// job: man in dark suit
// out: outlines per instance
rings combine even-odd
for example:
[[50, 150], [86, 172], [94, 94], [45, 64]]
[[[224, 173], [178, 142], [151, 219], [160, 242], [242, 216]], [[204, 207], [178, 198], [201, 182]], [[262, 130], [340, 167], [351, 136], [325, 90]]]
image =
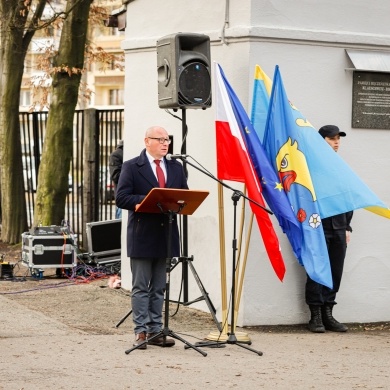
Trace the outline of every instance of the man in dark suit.
[[[116, 196], [116, 203], [118, 207], [128, 210], [127, 238], [127, 254], [130, 258], [132, 275], [132, 312], [135, 335], [135, 347], [162, 330], [162, 311], [166, 280], [166, 264], [169, 216], [162, 213], [145, 213], [135, 212], [137, 206], [154, 187], [162, 187], [182, 189], [188, 189], [187, 181], [182, 164], [175, 160], [165, 159], [170, 141], [167, 131], [163, 127], [154, 126], [147, 130], [145, 136], [145, 148], [139, 156], [124, 162], [119, 180]], [[180, 256], [180, 245], [178, 228], [176, 218], [173, 223], [171, 255], [175, 257]], [[162, 336], [151, 340], [148, 344], [169, 347], [175, 344], [173, 339], [166, 338], [164, 344]], [[146, 349], [146, 343], [139, 348]]]
[[[109, 164], [110, 178], [114, 185], [114, 196], [115, 196], [123, 163], [123, 139], [118, 142], [117, 148], [113, 151], [109, 157]], [[122, 215], [122, 210], [116, 206], [116, 211], [115, 218], [120, 219]]]

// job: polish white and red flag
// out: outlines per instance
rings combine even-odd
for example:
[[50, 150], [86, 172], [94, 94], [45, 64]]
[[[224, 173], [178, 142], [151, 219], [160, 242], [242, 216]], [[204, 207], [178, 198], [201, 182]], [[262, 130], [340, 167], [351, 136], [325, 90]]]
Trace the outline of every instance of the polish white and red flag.
[[[238, 116], [238, 112], [245, 112], [241, 104], [226, 78], [220, 65], [215, 63], [215, 75], [216, 85], [215, 92], [216, 96], [215, 100], [216, 104], [216, 134], [217, 156], [217, 175], [220, 180], [227, 180], [241, 182], [245, 184], [247, 189], [248, 197], [265, 208], [265, 204], [261, 192], [261, 187], [256, 174], [241, 132], [246, 131], [244, 120]], [[271, 221], [268, 213], [253, 202], [249, 202], [251, 208], [256, 218], [257, 222], [269, 259], [274, 270], [279, 279], [283, 280], [285, 273], [285, 264], [281, 253], [279, 241]]]

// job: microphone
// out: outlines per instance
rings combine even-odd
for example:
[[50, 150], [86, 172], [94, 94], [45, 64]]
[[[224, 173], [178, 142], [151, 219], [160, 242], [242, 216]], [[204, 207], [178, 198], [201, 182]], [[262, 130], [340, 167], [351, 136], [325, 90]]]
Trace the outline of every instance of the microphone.
[[184, 159], [189, 156], [185, 154], [167, 154], [166, 157], [167, 160], [178, 159]]

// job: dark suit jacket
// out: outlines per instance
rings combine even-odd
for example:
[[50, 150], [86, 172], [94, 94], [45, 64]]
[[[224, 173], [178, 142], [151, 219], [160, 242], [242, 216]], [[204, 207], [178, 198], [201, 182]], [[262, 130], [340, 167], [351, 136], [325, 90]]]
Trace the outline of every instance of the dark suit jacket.
[[[151, 213], [139, 213], [134, 212], [136, 205], [141, 203], [150, 190], [158, 186], [157, 179], [148, 160], [144, 149], [139, 156], [123, 163], [116, 195], [116, 203], [117, 207], [129, 210], [128, 216], [127, 233], [127, 256], [132, 257], [156, 257], [163, 258], [167, 257], [168, 223], [169, 218], [168, 215], [160, 213], [155, 214]], [[164, 160], [167, 172], [166, 184], [166, 188], [188, 189], [187, 182], [183, 167], [177, 160]], [[180, 256], [179, 247], [179, 237], [176, 218], [173, 223], [172, 242], [172, 257]]]
[[110, 177], [114, 184], [115, 188], [117, 187], [122, 166], [123, 162], [123, 145], [119, 145], [111, 154], [109, 158], [109, 165]]

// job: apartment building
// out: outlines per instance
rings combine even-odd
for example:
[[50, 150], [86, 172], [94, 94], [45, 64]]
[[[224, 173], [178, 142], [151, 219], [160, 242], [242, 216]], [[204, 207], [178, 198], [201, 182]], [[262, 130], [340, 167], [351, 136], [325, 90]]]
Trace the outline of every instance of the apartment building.
[[[78, 108], [124, 106], [124, 68], [123, 51], [120, 46], [124, 36], [124, 31], [119, 31], [118, 27], [110, 27], [106, 26], [107, 17], [121, 5], [122, 1], [99, 1], [99, 7], [104, 7], [106, 14], [102, 13], [101, 21], [90, 23], [88, 40], [91, 50], [106, 53], [107, 61], [95, 60], [91, 62], [85, 61], [85, 72], [83, 76], [81, 88], [85, 88], [90, 91], [88, 100], [80, 99]], [[47, 99], [50, 104], [50, 91], [51, 79], [41, 68], [40, 64], [48, 51], [58, 49], [61, 32], [59, 26], [53, 25], [43, 31], [37, 31], [31, 44], [25, 62], [25, 68], [20, 97], [20, 111], [27, 111], [31, 109], [34, 103], [40, 102], [44, 94], [48, 93]], [[50, 7], [46, 7], [43, 18], [47, 20], [64, 6], [64, 0], [56, 0], [50, 2]], [[36, 104], [35, 110], [48, 109], [46, 105]]]

